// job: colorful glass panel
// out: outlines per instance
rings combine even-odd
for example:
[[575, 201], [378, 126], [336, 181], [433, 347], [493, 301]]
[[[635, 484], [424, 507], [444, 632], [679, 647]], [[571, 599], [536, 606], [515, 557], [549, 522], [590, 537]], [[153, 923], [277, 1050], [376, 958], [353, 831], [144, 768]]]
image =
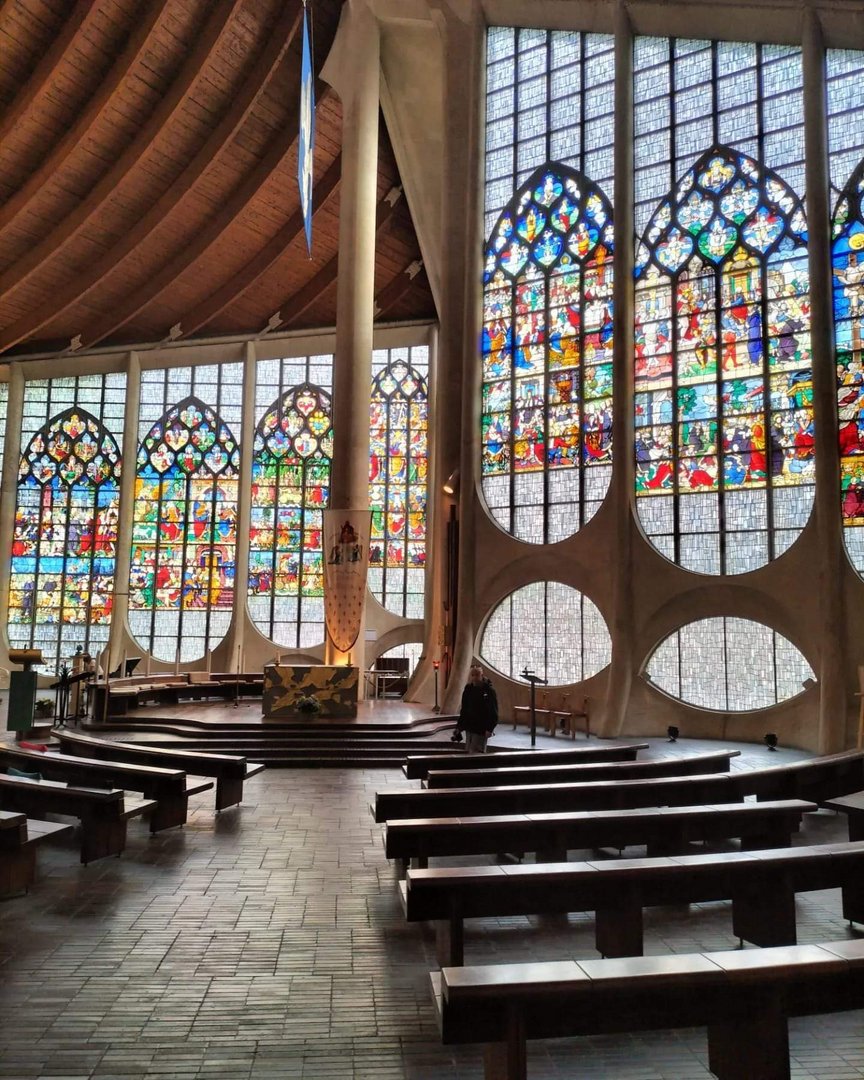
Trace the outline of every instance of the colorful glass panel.
[[574, 684], [593, 676], [610, 662], [611, 640], [603, 617], [593, 602], [577, 590], [558, 582], [539, 581], [520, 588], [503, 599], [490, 614], [481, 637], [480, 656], [488, 665], [509, 678], [518, 679], [526, 667], [553, 685]]
[[[804, 146], [799, 117], [801, 68], [799, 50], [741, 44], [637, 39], [635, 79], [649, 97], [636, 106], [637, 156], [637, 221], [644, 227], [636, 252], [635, 388], [637, 506], [642, 526], [654, 545], [670, 559], [696, 572], [736, 574], [756, 569], [786, 550], [805, 524], [813, 502], [814, 454], [806, 219], [802, 205], [787, 179], [800, 180]], [[657, 178], [672, 167], [677, 169], [648, 217], [648, 195], [657, 193]], [[740, 98], [734, 78], [756, 91], [752, 104]], [[736, 130], [736, 146], [721, 143], [721, 133]], [[707, 140], [699, 154], [687, 153], [699, 137]], [[651, 139], [662, 145], [668, 161], [661, 160]]]
[[[222, 417], [218, 399], [224, 398], [223, 407], [232, 413], [239, 408], [242, 365], [224, 365], [212, 368], [142, 373], [142, 407], [168, 395], [172, 383], [196, 390], [165, 411], [145, 432], [138, 450], [130, 583], [130, 625], [137, 639], [160, 661], [199, 661], [223, 639], [233, 611], [237, 504], [240, 457], [237, 433]], [[207, 404], [202, 395], [209, 389], [217, 405]]]
[[285, 390], [263, 410], [257, 424], [254, 443], [250, 542], [249, 611], [258, 628], [277, 644], [293, 648], [315, 646], [324, 640], [322, 531], [324, 510], [329, 504], [333, 432], [330, 393], [320, 385], [306, 380], [316, 375], [329, 385], [332, 374], [331, 356], [259, 362], [258, 395], [270, 393], [292, 377], [302, 382]]
[[614, 45], [611, 36], [491, 27], [487, 36], [486, 249], [485, 253], [481, 443], [482, 490], [491, 516], [508, 532], [527, 543], [552, 543], [571, 535], [591, 519], [605, 496], [611, 475], [612, 291], [613, 272], [612, 209], [605, 192], [613, 182]]
[[[112, 609], [119, 505], [121, 453], [117, 438], [105, 425], [108, 420], [121, 436], [125, 375], [107, 375], [28, 383], [25, 388], [22, 456], [20, 460], [11, 567], [8, 632], [11, 647], [42, 649], [44, 673], [54, 673], [80, 649], [96, 656], [107, 643]], [[44, 420], [35, 432], [32, 424], [40, 419]]]
[[424, 346], [410, 349], [379, 350], [373, 353], [373, 374], [370, 413], [370, 504], [372, 511], [368, 582], [371, 592], [387, 610], [404, 617], [422, 619], [424, 612], [426, 537], [428, 394], [426, 380], [428, 369], [428, 348]]
[[805, 680], [816, 678], [806, 659], [792, 643], [764, 624], [740, 618], [718, 617], [691, 622], [672, 634], [659, 645], [646, 666], [646, 673], [653, 684], [666, 693], [697, 707], [724, 712], [735, 712], [768, 708], [803, 692]]

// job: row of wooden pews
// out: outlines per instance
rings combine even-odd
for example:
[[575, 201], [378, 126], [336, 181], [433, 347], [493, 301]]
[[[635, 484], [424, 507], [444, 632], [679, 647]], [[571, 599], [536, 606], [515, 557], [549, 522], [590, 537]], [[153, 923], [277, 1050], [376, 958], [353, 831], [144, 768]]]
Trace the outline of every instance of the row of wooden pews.
[[216, 812], [242, 801], [244, 782], [266, 767], [237, 756], [217, 755], [181, 750], [165, 750], [108, 741], [59, 728], [53, 732], [61, 752], [16, 745], [0, 746], [0, 810], [16, 818], [16, 826], [0, 839], [0, 896], [11, 895], [29, 887], [33, 879], [33, 847], [39, 840], [73, 828], [42, 820], [50, 814], [74, 818], [79, 822], [81, 863], [123, 853], [129, 819], [147, 815], [151, 833], [187, 823], [189, 796], [216, 788]]
[[[728, 772], [732, 754], [689, 757], [692, 776], [677, 761], [637, 762], [634, 755], [601, 763], [595, 746], [589, 765], [578, 750], [518, 754], [496, 753], [475, 764], [462, 755], [405, 764], [405, 775], [425, 781], [421, 790], [378, 792], [373, 810], [375, 819], [386, 823], [385, 851], [396, 862], [407, 920], [434, 922], [441, 970], [430, 975], [444, 1042], [486, 1042], [486, 1080], [526, 1080], [528, 1039], [701, 1025], [708, 1027], [709, 1067], [722, 1080], [789, 1078], [787, 1017], [864, 1007], [864, 941], [797, 946], [795, 899], [799, 892], [838, 888], [845, 919], [864, 923], [864, 842], [790, 847], [804, 814], [837, 797], [864, 791], [864, 752], [852, 751], [770, 769]], [[597, 960], [463, 967], [465, 918], [573, 912], [594, 911]], [[645, 906], [730, 901], [733, 934], [761, 949], [708, 954], [642, 957]], [[497, 865], [428, 868], [433, 856], [536, 852], [536, 863], [516, 865], [500, 856]], [[568, 850], [610, 847], [620, 851], [633, 844], [647, 845], [646, 858], [566, 862]], [[741, 837], [741, 850], [692, 854], [692, 844]]]

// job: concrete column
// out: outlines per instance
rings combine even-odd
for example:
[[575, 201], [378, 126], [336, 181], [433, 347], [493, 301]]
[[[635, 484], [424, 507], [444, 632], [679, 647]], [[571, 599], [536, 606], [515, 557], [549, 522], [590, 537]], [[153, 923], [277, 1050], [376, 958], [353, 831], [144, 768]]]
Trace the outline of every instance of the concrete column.
[[817, 673], [820, 686], [818, 749], [821, 754], [844, 749], [847, 700], [844, 684], [844, 602], [842, 585], [845, 564], [840, 497], [836, 374], [834, 360], [830, 223], [830, 189], [827, 161], [825, 63], [822, 30], [817, 12], [810, 7], [804, 11], [803, 36], [805, 145], [811, 315], [812, 370], [815, 424], [815, 518], [818, 554], [816, 591], [821, 646]]
[[8, 652], [9, 647], [7, 625], [11, 566], [10, 562], [14, 531], [18, 476], [21, 452], [21, 437], [24, 395], [24, 382], [23, 369], [20, 363], [12, 362], [10, 368], [4, 455], [0, 493], [0, 562], [0, 611], [2, 615], [2, 643], [4, 652]]
[[613, 327], [614, 333], [613, 376], [613, 472], [610, 495], [613, 501], [615, 520], [615, 549], [611, 636], [612, 654], [607, 691], [605, 715], [599, 719], [598, 733], [609, 736], [620, 734], [626, 717], [636, 662], [634, 644], [632, 547], [634, 531], [634, 457], [633, 440], [634, 372], [633, 330], [634, 322], [634, 207], [632, 29], [624, 1], [619, 0], [615, 17], [615, 112], [614, 245]]
[[[343, 107], [343, 133], [336, 335], [333, 396], [334, 443], [330, 504], [333, 508], [357, 511], [369, 508], [369, 406], [373, 334], [380, 68], [379, 61], [380, 45], [378, 23], [364, 0], [351, 0], [344, 6], [334, 46], [322, 74], [340, 95]], [[355, 644], [347, 655], [336, 649], [329, 637], [326, 644], [326, 662], [364, 666], [364, 621]]]
[[[440, 3], [434, 14], [442, 35], [446, 68], [444, 113], [448, 123], [442, 192], [442, 249], [450, 252], [445, 264], [442, 289], [436, 469], [441, 484], [459, 467], [458, 489], [443, 502], [436, 541], [444, 555], [451, 500], [455, 498], [459, 535], [456, 573], [458, 608], [447, 616], [456, 619], [450, 678], [440, 697], [444, 713], [457, 711], [473, 653], [477, 621], [475, 608], [476, 516], [478, 509], [479, 428], [481, 369], [479, 346], [481, 321], [480, 290], [482, 267], [482, 180], [480, 152], [483, 123], [482, 92], [485, 28], [478, 5]], [[446, 557], [441, 560], [441, 575], [447, 572]]]
[[114, 670], [121, 662], [124, 649], [133, 638], [128, 628], [129, 594], [136, 473], [140, 403], [140, 361], [137, 351], [128, 353], [126, 369], [127, 382], [122, 449], [122, 465], [118, 514], [118, 529], [115, 550], [115, 569], [112, 614], [108, 645], [108, 670]]
[[236, 525], [235, 567], [232, 620], [226, 638], [227, 658], [227, 670], [239, 670], [245, 666], [245, 662], [239, 667], [241, 657], [245, 658], [245, 633], [247, 622], [247, 603], [249, 572], [249, 540], [251, 525], [252, 463], [254, 445], [255, 423], [256, 356], [254, 342], [246, 342], [243, 381], [242, 424], [240, 443], [240, 469]]

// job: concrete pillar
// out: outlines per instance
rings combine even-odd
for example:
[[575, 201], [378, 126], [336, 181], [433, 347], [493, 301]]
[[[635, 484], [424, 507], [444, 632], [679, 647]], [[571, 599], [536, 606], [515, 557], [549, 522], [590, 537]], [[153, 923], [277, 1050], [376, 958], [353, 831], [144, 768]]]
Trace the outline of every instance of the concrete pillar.
[[247, 622], [247, 603], [249, 572], [249, 539], [251, 527], [252, 461], [254, 446], [255, 422], [256, 356], [254, 342], [247, 342], [245, 349], [242, 412], [243, 418], [240, 441], [240, 469], [236, 525], [235, 567], [232, 619], [226, 639], [228, 670], [245, 669], [245, 633]]
[[611, 636], [612, 654], [604, 715], [599, 719], [598, 734], [611, 736], [620, 734], [626, 717], [636, 663], [633, 607], [634, 465], [633, 435], [634, 375], [633, 329], [634, 321], [634, 170], [633, 147], [633, 32], [624, 2], [619, 0], [615, 16], [615, 115], [614, 242], [613, 328], [614, 332], [613, 381], [613, 471], [610, 494], [613, 501], [615, 520], [615, 549]]
[[826, 105], [824, 47], [819, 15], [809, 7], [804, 11], [803, 38], [805, 147], [811, 313], [812, 370], [815, 425], [815, 518], [818, 554], [816, 600], [821, 631], [817, 674], [820, 686], [818, 748], [821, 754], [844, 749], [847, 701], [844, 684], [844, 602], [842, 586], [845, 564], [840, 497], [836, 374], [834, 361], [830, 221], [830, 188], [827, 161]]
[[5, 445], [0, 494], [0, 580], [0, 611], [2, 615], [2, 640], [4, 652], [8, 652], [9, 647], [7, 626], [11, 567], [10, 557], [13, 543], [18, 476], [21, 452], [21, 434], [23, 414], [24, 390], [23, 368], [20, 363], [12, 362], [10, 366]]
[[[480, 155], [483, 118], [482, 77], [486, 29], [477, 3], [461, 4], [441, 2], [433, 13], [442, 36], [445, 64], [445, 114], [448, 124], [445, 169], [442, 186], [442, 250], [449, 250], [442, 281], [441, 326], [438, 368], [436, 470], [440, 485], [459, 467], [458, 489], [443, 502], [436, 541], [444, 555], [451, 500], [455, 500], [459, 537], [456, 573], [458, 603], [450, 678], [439, 699], [445, 712], [457, 712], [473, 653], [476, 630], [475, 593], [476, 530], [474, 521], [478, 506], [479, 428], [481, 372], [479, 346], [481, 321], [480, 288], [482, 269], [482, 178]], [[447, 573], [446, 554], [441, 566], [442, 576]]]
[[108, 645], [108, 671], [114, 670], [121, 662], [124, 649], [132, 636], [128, 629], [129, 596], [135, 487], [138, 444], [138, 430], [140, 406], [140, 361], [137, 352], [128, 353], [126, 369], [126, 397], [122, 449], [122, 463], [118, 515], [118, 526], [115, 550], [115, 568], [112, 613]]
[[[379, 28], [365, 0], [349, 0], [343, 10], [336, 39], [322, 75], [340, 95], [343, 107], [343, 134], [336, 334], [333, 395], [334, 442], [330, 505], [335, 509], [359, 511], [369, 508], [369, 406], [373, 333], [380, 67]], [[364, 620], [354, 646], [347, 654], [337, 650], [328, 636], [326, 647], [327, 662], [364, 666]]]

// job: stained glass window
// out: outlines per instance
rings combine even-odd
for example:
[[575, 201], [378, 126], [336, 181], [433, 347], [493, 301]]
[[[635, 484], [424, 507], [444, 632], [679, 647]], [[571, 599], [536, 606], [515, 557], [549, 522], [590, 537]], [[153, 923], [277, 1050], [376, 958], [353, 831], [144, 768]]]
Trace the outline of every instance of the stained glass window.
[[370, 590], [386, 609], [400, 616], [423, 619], [424, 610], [426, 541], [428, 370], [428, 346], [374, 351], [372, 361], [373, 373], [370, 416], [370, 504], [372, 511], [368, 580]]
[[813, 501], [814, 455], [806, 218], [791, 183], [801, 181], [803, 153], [800, 50], [735, 43], [682, 42], [648, 38], [636, 41], [636, 84], [652, 96], [637, 106], [637, 219], [642, 220], [663, 173], [674, 182], [647, 219], [636, 255], [635, 398], [637, 507], [643, 528], [658, 550], [687, 569], [710, 574], [737, 574], [758, 568], [787, 550], [807, 521]]
[[555, 542], [573, 534], [593, 516], [606, 493], [611, 475], [612, 307], [612, 209], [605, 191], [612, 183], [614, 46], [611, 36], [492, 27], [487, 36], [486, 228], [489, 238], [485, 252], [482, 415], [482, 489], [492, 518], [518, 539], [535, 543]]
[[2, 470], [5, 457], [5, 440], [7, 416], [9, 383], [2, 382], [0, 385], [0, 475], [2, 475]]
[[846, 545], [851, 559], [859, 573], [864, 574], [864, 370], [864, 218], [864, 119], [861, 112], [861, 87], [864, 76], [864, 53], [830, 50], [827, 55], [826, 71], [827, 77], [829, 156], [832, 185], [837, 196], [833, 218], [833, 245], [832, 250], [836, 357], [838, 384], [838, 411], [842, 510]]
[[562, 583], [541, 581], [522, 587], [505, 598], [491, 613], [483, 631], [479, 652], [485, 663], [504, 675], [518, 680], [526, 667], [553, 685], [568, 685], [587, 679], [610, 663], [611, 643], [604, 619], [592, 601], [576, 590]]
[[258, 361], [256, 393], [256, 432], [254, 441], [248, 610], [259, 629], [275, 643], [292, 648], [314, 646], [324, 641], [322, 512], [329, 504], [332, 449], [332, 411], [331, 407], [332, 355]]
[[686, 625], [666, 638], [655, 651], [646, 667], [646, 673], [656, 686], [668, 694], [698, 707], [726, 712], [766, 708], [793, 697], [804, 689], [804, 681], [815, 678], [813, 671], [805, 658], [791, 642], [763, 624], [739, 618], [719, 617], [700, 620]]
[[123, 373], [29, 382], [25, 385], [20, 465], [11, 566], [8, 633], [11, 647], [42, 649], [44, 672], [55, 673], [61, 663], [68, 663], [79, 647], [96, 656], [108, 641], [112, 605], [118, 518], [125, 383]]
[[129, 625], [138, 641], [159, 660], [189, 662], [198, 660], [220, 643], [228, 629], [233, 609], [242, 381], [242, 363], [143, 371], [141, 377], [140, 442], [137, 463], [129, 605]]

